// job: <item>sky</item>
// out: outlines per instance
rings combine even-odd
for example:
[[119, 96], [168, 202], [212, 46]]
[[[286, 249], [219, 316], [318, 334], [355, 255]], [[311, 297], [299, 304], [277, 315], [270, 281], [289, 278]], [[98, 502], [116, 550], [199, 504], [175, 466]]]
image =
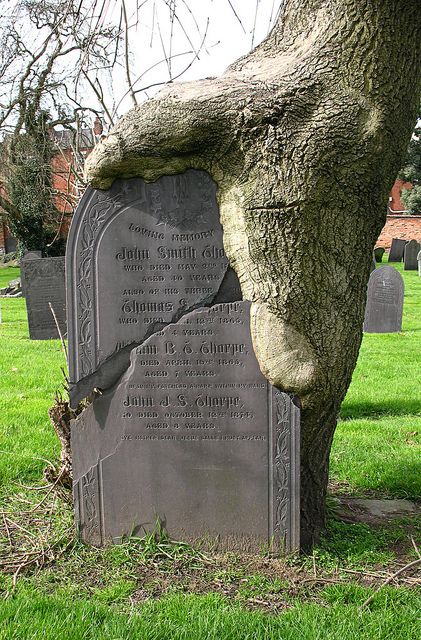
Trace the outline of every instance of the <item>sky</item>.
[[[140, 11], [136, 11], [136, 0], [126, 0], [129, 28], [128, 35], [131, 53], [130, 62], [133, 80], [138, 80], [135, 84], [139, 101], [151, 96], [158, 89], [152, 85], [172, 78], [180, 81], [191, 80], [221, 74], [229, 64], [258, 44], [267, 34], [275, 20], [283, 0], [175, 0], [146, 0]], [[124, 68], [119, 68], [112, 78], [112, 87], [117, 105], [127, 90]], [[108, 0], [105, 22], [116, 23], [120, 16], [120, 0]], [[131, 103], [126, 95], [118, 108], [119, 115], [130, 108]], [[176, 8], [176, 17], [171, 21], [171, 4]], [[139, 91], [145, 87], [149, 87], [145, 92]]]
[[[77, 49], [56, 61], [54, 66], [55, 82], [66, 82], [67, 96], [63, 93], [55, 104], [45, 99], [44, 107], [57, 116], [57, 105], [77, 104], [101, 112], [107, 128], [134, 105], [129, 92], [124, 53], [126, 42], [122, 9], [126, 8], [127, 22], [127, 42], [130, 77], [139, 103], [155, 94], [165, 82], [193, 80], [221, 74], [227, 66], [258, 44], [267, 34], [276, 21], [283, 0], [79, 0], [52, 0], [53, 4], [60, 1], [79, 8], [79, 16], [84, 16], [82, 29], [77, 29], [80, 39], [89, 41], [95, 31], [109, 28], [120, 33], [118, 63], [111, 69], [97, 70], [98, 58], [93, 58]], [[18, 81], [32, 54], [37, 61], [50, 32], [48, 27], [35, 28], [34, 24], [21, 9], [21, 0], [0, 0], [0, 34], [4, 41], [0, 62], [6, 64], [7, 78], [3, 72], [0, 90], [0, 102], [7, 104], [19, 89]], [[8, 57], [8, 46], [14, 46], [14, 29], [23, 42], [26, 56]], [[106, 68], [114, 57], [116, 38], [109, 35], [102, 43], [108, 46]], [[43, 68], [45, 56], [41, 55], [35, 66], [34, 78]], [[68, 31], [64, 46], [71, 49], [74, 43], [72, 32]], [[46, 57], [55, 49], [55, 41], [51, 40], [47, 48]], [[13, 129], [16, 114], [13, 110], [7, 124]], [[97, 96], [102, 91], [106, 105], [99, 103]], [[88, 111], [87, 120], [95, 117]]]

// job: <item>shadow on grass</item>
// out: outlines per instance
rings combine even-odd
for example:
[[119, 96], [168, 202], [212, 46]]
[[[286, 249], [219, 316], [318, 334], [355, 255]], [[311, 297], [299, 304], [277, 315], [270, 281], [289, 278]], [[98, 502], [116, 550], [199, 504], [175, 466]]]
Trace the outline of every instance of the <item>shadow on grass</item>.
[[341, 408], [340, 419], [350, 419], [364, 418], [381, 419], [388, 416], [421, 415], [421, 402], [414, 398], [400, 398], [395, 400], [389, 400], [378, 402], [371, 402], [345, 401]]

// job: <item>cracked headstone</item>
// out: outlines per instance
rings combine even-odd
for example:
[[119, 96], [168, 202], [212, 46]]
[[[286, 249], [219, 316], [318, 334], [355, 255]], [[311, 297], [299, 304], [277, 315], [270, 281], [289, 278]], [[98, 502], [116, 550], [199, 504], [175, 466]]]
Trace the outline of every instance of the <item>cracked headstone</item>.
[[299, 548], [299, 410], [296, 400], [271, 386], [260, 371], [251, 342], [248, 302], [236, 302], [198, 309], [153, 335], [130, 352], [130, 366], [114, 386], [96, 398], [71, 425], [76, 518], [82, 539], [95, 545], [121, 541], [125, 535], [144, 535], [160, 524], [172, 538], [195, 542], [200, 539], [227, 549], [257, 550], [264, 545], [291, 551]]
[[405, 246], [407, 242], [405, 239], [401, 239], [393, 238], [388, 258], [388, 262], [401, 262], [403, 259]]
[[131, 349], [153, 333], [198, 307], [242, 299], [237, 277], [230, 267], [224, 251], [215, 184], [206, 172], [190, 170], [181, 175], [165, 176], [152, 184], [137, 178], [116, 181], [108, 191], [87, 190], [75, 214], [70, 231], [66, 254], [68, 314], [70, 393], [73, 407], [96, 387], [108, 388], [128, 366]]
[[364, 323], [364, 332], [369, 333], [385, 333], [400, 332], [402, 329], [402, 320], [404, 293], [404, 285], [402, 277], [398, 271], [393, 267], [389, 266], [383, 266], [372, 272], [369, 280], [367, 294], [367, 300]]
[[[24, 259], [21, 264], [22, 282], [25, 282], [25, 298], [27, 310], [30, 338], [35, 340], [56, 339], [60, 338], [59, 329], [62, 336], [66, 336], [66, 304], [65, 281], [65, 257], [53, 257], [52, 258]], [[50, 305], [54, 311], [53, 315]]]
[[414, 239], [410, 241], [405, 245], [404, 256], [404, 270], [417, 270], [418, 264], [417, 257], [421, 248], [419, 243]]

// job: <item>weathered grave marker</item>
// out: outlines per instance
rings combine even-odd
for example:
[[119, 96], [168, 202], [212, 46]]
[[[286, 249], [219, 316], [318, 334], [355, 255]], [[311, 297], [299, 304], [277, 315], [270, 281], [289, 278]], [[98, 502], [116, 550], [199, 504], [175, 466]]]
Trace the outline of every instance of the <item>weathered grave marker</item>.
[[46, 339], [58, 339], [59, 335], [55, 321], [49, 305], [51, 303], [62, 335], [66, 335], [66, 311], [65, 288], [65, 257], [55, 257], [21, 261], [21, 272], [25, 287], [25, 297], [28, 317], [29, 331], [30, 338], [39, 340]]
[[22, 296], [25, 297], [25, 290], [26, 286], [25, 279], [25, 271], [22, 267], [24, 261], [29, 260], [36, 260], [42, 258], [42, 252], [37, 250], [35, 251], [30, 251], [25, 253], [22, 257], [20, 261], [21, 273], [20, 277], [21, 283]]
[[417, 260], [417, 256], [420, 250], [420, 244], [414, 239], [410, 241], [405, 245], [404, 256], [404, 270], [417, 270], [418, 265]]
[[364, 331], [368, 333], [388, 333], [401, 331], [402, 327], [403, 297], [404, 299], [404, 285], [402, 277], [396, 269], [390, 266], [384, 266], [377, 269], [371, 274], [368, 286], [367, 295], [367, 300], [364, 323]]
[[299, 409], [289, 396], [271, 387], [260, 371], [251, 343], [248, 302], [237, 302], [194, 311], [160, 331], [132, 350], [130, 367], [116, 385], [99, 396], [72, 424], [72, 442], [75, 508], [82, 539], [95, 544], [118, 541], [126, 534], [140, 535], [153, 529], [159, 520], [172, 538], [188, 540], [207, 537], [228, 548], [257, 549], [264, 543], [292, 550], [299, 547]]
[[418, 268], [418, 273], [421, 278], [421, 251], [420, 251], [417, 256]]
[[388, 262], [401, 262], [403, 258], [405, 246], [407, 241], [402, 239], [393, 238], [388, 258]]
[[374, 256], [375, 260], [377, 263], [381, 263], [383, 258], [384, 252], [385, 254], [385, 249], [382, 247], [376, 247], [374, 250]]
[[224, 253], [215, 184], [206, 172], [190, 170], [181, 175], [163, 177], [155, 183], [149, 184], [140, 179], [120, 180], [115, 182], [110, 190], [102, 192], [88, 189], [79, 206], [72, 223], [66, 252], [69, 337], [69, 369], [71, 385], [71, 398], [73, 405], [91, 392], [93, 387], [109, 387], [127, 367], [131, 349], [153, 333], [196, 307], [242, 299], [238, 281]]

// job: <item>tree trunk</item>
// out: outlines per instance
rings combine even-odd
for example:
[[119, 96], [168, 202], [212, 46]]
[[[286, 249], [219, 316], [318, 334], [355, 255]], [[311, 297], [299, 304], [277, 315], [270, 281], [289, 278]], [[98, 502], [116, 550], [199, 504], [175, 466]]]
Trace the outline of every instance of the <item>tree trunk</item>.
[[155, 98], [129, 112], [90, 156], [86, 169], [88, 180], [97, 188], [107, 188], [116, 177], [141, 176], [148, 180], [190, 168], [206, 169], [217, 182], [226, 251], [240, 280], [244, 297], [252, 301], [251, 320], [253, 343], [262, 371], [271, 383], [302, 398], [302, 542], [307, 549], [317, 538], [324, 525], [329, 453], [339, 409], [351, 379], [361, 342], [364, 307], [373, 246], [385, 221], [387, 196], [401, 163], [414, 125], [418, 105], [421, 74], [421, 15], [419, 0], [286, 0], [278, 22], [266, 40], [248, 55], [233, 63], [220, 78], [170, 85]]

